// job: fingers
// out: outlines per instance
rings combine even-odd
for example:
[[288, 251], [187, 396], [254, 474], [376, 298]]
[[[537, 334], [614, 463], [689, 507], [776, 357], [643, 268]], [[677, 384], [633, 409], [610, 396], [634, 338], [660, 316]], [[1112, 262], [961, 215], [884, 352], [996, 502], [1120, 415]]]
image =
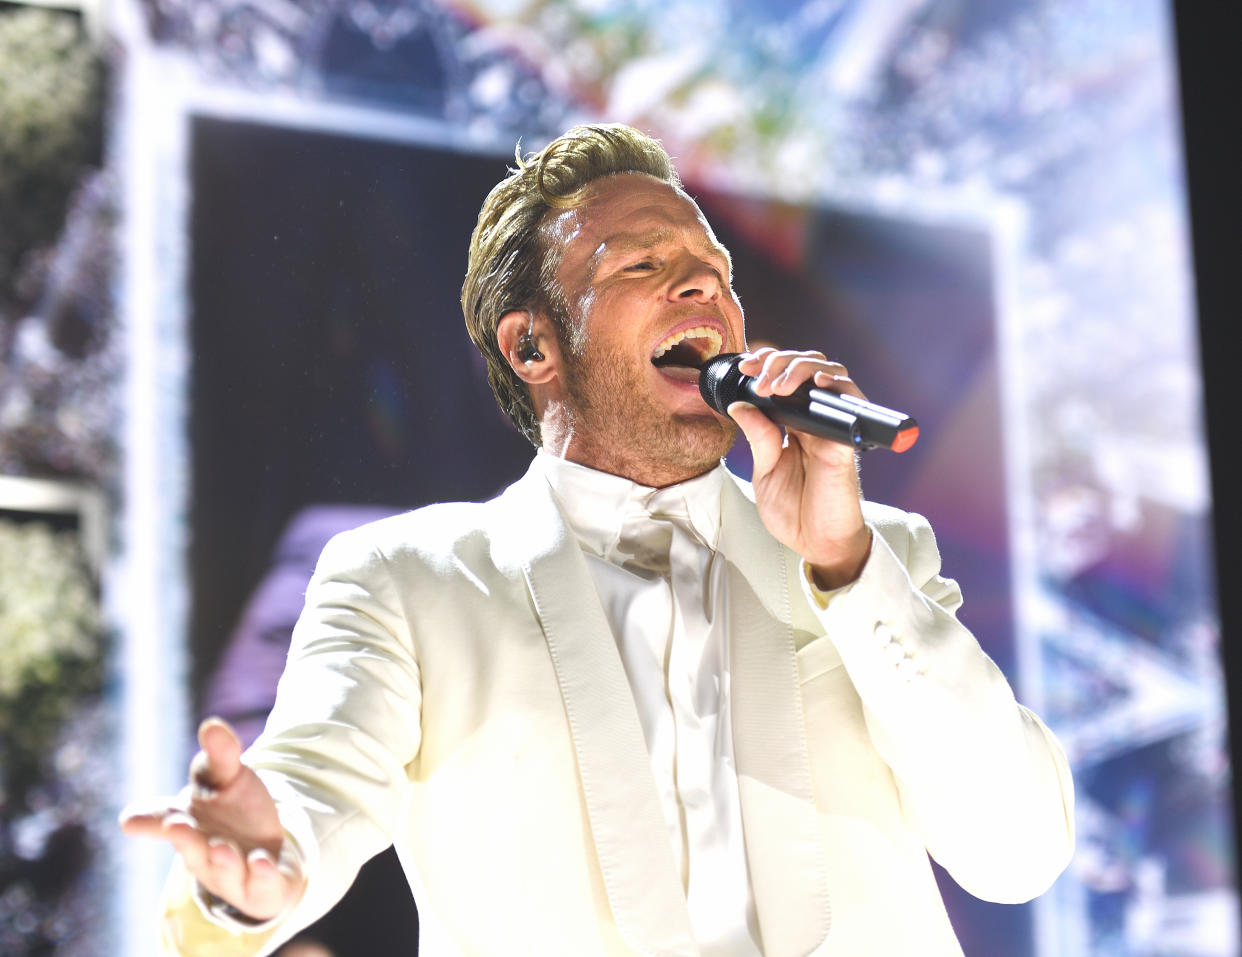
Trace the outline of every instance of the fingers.
[[281, 869], [270, 852], [262, 848], [254, 848], [245, 856], [237, 843], [225, 837], [207, 834], [192, 815], [178, 808], [166, 806], [146, 808], [131, 806], [121, 813], [122, 831], [130, 836], [153, 837], [167, 841], [183, 860], [187, 872], [209, 892], [232, 905], [252, 919], [265, 920], [283, 912], [294, 900], [301, 876]]
[[283, 835], [276, 807], [259, 778], [241, 763], [241, 743], [230, 727], [220, 719], [208, 719], [199, 727], [200, 750], [190, 765], [190, 788], [179, 797], [129, 805], [121, 814], [120, 827], [126, 835], [161, 839], [172, 845], [184, 862], [187, 871], [208, 891], [259, 921], [279, 914], [294, 900], [302, 878], [279, 868], [272, 855], [281, 850]]
[[246, 864], [237, 845], [223, 837], [213, 837], [203, 840], [200, 833], [184, 842], [173, 841], [189, 872], [209, 891], [251, 916], [258, 918], [260, 914], [251, 914], [245, 891], [246, 879]]
[[765, 347], [757, 350], [739, 364], [739, 371], [755, 379], [754, 388], [758, 395], [789, 395], [810, 379], [816, 386], [866, 398], [849, 376], [848, 370], [842, 364], [827, 359], [824, 354], [816, 351], [802, 352]]
[[[754, 379], [753, 390], [759, 396], [790, 395], [809, 382], [820, 388], [865, 398], [842, 364], [827, 359], [822, 352], [782, 350], [762, 346], [739, 363], [739, 372]], [[796, 440], [799, 452], [825, 455], [834, 463], [847, 457], [846, 446], [795, 431], [789, 433], [788, 439], [765, 415], [746, 403], [738, 403], [728, 409], [729, 415], [737, 421], [750, 445], [757, 479], [776, 467], [786, 449]]]
[[133, 803], [124, 808], [119, 817], [120, 828], [126, 836], [155, 838], [168, 841], [178, 849], [192, 841], [193, 835], [202, 833], [201, 823], [175, 799], [160, 799], [155, 802], [144, 804]]
[[184, 860], [187, 870], [214, 893], [221, 895], [216, 887], [228, 887], [230, 875], [235, 878], [240, 855], [236, 845], [224, 838], [209, 836], [190, 813], [180, 808], [167, 806], [163, 808], [135, 810], [129, 807], [121, 814], [121, 825], [123, 832], [130, 836], [150, 837], [167, 841]]
[[207, 718], [198, 728], [198, 738], [201, 749], [191, 763], [190, 778], [197, 797], [208, 797], [214, 792], [227, 788], [237, 777], [241, 769], [241, 743], [229, 725], [220, 718]]
[[750, 447], [753, 465], [753, 476], [756, 481], [766, 475], [773, 469], [779, 460], [785, 444], [785, 440], [780, 427], [769, 419], [756, 407], [746, 402], [739, 401], [730, 404], [726, 413], [738, 423]]
[[250, 918], [262, 921], [280, 914], [292, 900], [297, 877], [280, 869], [271, 854], [262, 848], [255, 848], [244, 856], [236, 843], [225, 838], [215, 837], [203, 840], [201, 834], [174, 837], [173, 842], [185, 863], [186, 869], [206, 890], [230, 904]]
[[292, 874], [281, 868], [273, 857], [262, 849], [256, 848], [247, 856], [247, 873], [246, 894], [249, 908], [247, 912], [262, 920], [280, 913], [293, 903], [301, 883], [301, 874]]
[[124, 807], [119, 816], [120, 827], [127, 836], [154, 836], [154, 832], [159, 826], [163, 815], [174, 810], [172, 802], [149, 802], [145, 804], [134, 802]]
[[187, 868], [208, 891], [231, 904], [251, 919], [263, 921], [282, 913], [293, 900], [299, 876], [290, 874], [280, 868], [274, 858], [263, 848], [255, 848], [243, 857], [237, 845], [225, 839], [213, 838], [207, 842], [206, 855], [200, 868], [195, 868], [184, 852]]
[[167, 807], [161, 810], [147, 810], [134, 813], [128, 808], [122, 812], [121, 825], [123, 832], [129, 836], [150, 837], [167, 841], [188, 861], [200, 866], [207, 860], [208, 837], [198, 822], [189, 812], [177, 807]]

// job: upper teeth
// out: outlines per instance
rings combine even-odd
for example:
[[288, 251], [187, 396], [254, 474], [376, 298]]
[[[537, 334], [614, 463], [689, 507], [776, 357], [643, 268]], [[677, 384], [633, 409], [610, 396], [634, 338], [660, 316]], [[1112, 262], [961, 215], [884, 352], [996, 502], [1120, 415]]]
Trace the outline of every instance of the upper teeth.
[[653, 358], [658, 358], [682, 341], [691, 338], [699, 338], [708, 340], [708, 349], [704, 358], [709, 359], [719, 354], [723, 341], [722, 337], [716, 329], [708, 326], [700, 326], [687, 329], [674, 333], [661, 342], [654, 352]]

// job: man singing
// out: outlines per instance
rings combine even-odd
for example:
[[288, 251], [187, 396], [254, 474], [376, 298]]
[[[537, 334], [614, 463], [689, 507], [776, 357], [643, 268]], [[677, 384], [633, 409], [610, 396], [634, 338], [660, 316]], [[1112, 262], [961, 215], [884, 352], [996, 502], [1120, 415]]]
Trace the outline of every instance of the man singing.
[[[1023, 902], [1047, 889], [1072, 853], [1072, 781], [1061, 749], [954, 615], [961, 601], [923, 518], [862, 500], [852, 448], [777, 425], [743, 402], [719, 416], [699, 397], [698, 366], [720, 352], [746, 350], [742, 309], [731, 287], [731, 261], [656, 141], [624, 126], [578, 126], [525, 161], [486, 198], [472, 239], [461, 304], [501, 406], [539, 449], [527, 474], [492, 502], [439, 504], [338, 535], [319, 558], [266, 731], [245, 755], [223, 722], [205, 722], [184, 796], [125, 815], [125, 831], [168, 839], [180, 854], [169, 889], [163, 936], [173, 953], [267, 953], [332, 907], [368, 858], [394, 843], [416, 896], [424, 955], [702, 955], [706, 957], [961, 955], [928, 863], [929, 852], [966, 890], [989, 901]], [[818, 353], [758, 349], [741, 365], [761, 395], [788, 395], [804, 383], [861, 396], [844, 367]], [[734, 479], [720, 462], [740, 426], [752, 449], [753, 485]], [[414, 941], [392, 941], [389, 953], [415, 953]]]

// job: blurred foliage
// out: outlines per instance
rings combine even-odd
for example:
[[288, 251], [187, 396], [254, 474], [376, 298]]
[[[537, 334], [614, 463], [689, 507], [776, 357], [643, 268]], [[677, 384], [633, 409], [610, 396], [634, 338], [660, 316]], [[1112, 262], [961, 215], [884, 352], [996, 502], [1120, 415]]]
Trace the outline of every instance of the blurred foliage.
[[8, 819], [25, 811], [27, 793], [43, 779], [47, 757], [52, 754], [61, 726], [83, 699], [99, 690], [102, 679], [101, 621], [95, 586], [74, 532], [58, 532], [37, 521], [14, 522], [0, 517], [0, 809], [0, 816]]
[[101, 164], [103, 135], [104, 60], [85, 38], [79, 18], [72, 14], [26, 7], [0, 8], [0, 320], [15, 320], [38, 297], [37, 283], [22, 280], [24, 257], [54, 242], [61, 229], [71, 195], [86, 169]]
[[115, 387], [120, 361], [114, 337], [115, 210], [113, 177], [102, 169], [107, 77], [106, 59], [87, 36], [78, 14], [0, 3], [0, 474], [68, 476], [106, 483], [115, 461]]
[[[23, 273], [38, 286], [38, 301], [26, 315], [7, 325], [7, 342], [0, 342], [0, 474], [76, 477], [110, 489], [116, 476], [119, 385], [123, 360], [121, 336], [117, 336], [113, 290], [116, 262], [114, 179], [106, 172], [89, 174], [72, 199], [63, 232], [56, 245], [28, 255]], [[6, 328], [0, 322], [0, 341]]]

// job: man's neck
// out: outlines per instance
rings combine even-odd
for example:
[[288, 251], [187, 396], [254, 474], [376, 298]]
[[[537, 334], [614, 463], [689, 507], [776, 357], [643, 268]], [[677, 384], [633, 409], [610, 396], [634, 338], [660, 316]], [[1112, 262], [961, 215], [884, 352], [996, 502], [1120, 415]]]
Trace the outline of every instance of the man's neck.
[[[595, 470], [624, 478], [646, 487], [662, 488], [690, 480], [715, 468], [732, 443], [732, 435], [722, 434], [717, 427], [707, 440], [693, 429], [675, 428], [678, 423], [670, 423], [670, 434], [679, 436], [665, 442], [633, 441], [641, 435], [615, 436], [589, 426], [569, 403], [561, 399], [543, 404], [539, 409], [542, 447], [548, 454]], [[651, 426], [635, 422], [635, 430]], [[698, 431], [702, 432], [702, 423], [696, 423]]]
[[719, 464], [719, 460], [689, 465], [662, 462], [635, 462], [616, 455], [595, 455], [575, 444], [560, 448], [551, 447], [546, 442], [542, 447], [543, 453], [598, 471], [621, 477], [640, 485], [652, 488], [661, 488], [687, 481], [710, 471]]

